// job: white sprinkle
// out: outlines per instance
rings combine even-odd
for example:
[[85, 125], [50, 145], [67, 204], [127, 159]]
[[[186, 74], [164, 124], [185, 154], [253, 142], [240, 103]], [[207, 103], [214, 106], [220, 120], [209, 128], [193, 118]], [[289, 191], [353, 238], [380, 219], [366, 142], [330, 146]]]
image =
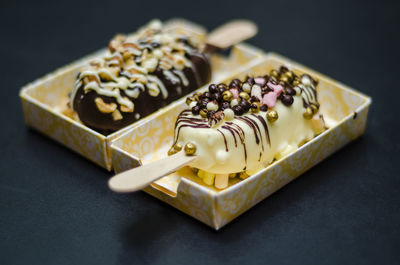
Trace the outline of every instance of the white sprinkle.
[[212, 102], [208, 102], [210, 103], [207, 103], [207, 110], [217, 111], [218, 109], [218, 105]]
[[311, 80], [309, 76], [305, 75], [303, 75], [301, 79], [301, 82], [306, 86], [310, 86], [311, 84]]
[[237, 99], [233, 99], [230, 104], [231, 108], [232, 107], [236, 105], [238, 105], [238, 103], [239, 103]]
[[229, 120], [227, 121], [233, 120], [234, 116], [234, 114], [233, 110], [228, 108], [229, 109], [225, 109], [224, 112], [224, 116], [225, 120]]
[[246, 83], [243, 84], [242, 88], [244, 92], [250, 93], [251, 89], [251, 88], [250, 84], [246, 82]]
[[301, 92], [301, 88], [299, 86], [295, 86], [294, 89], [296, 92], [296, 94], [300, 94]]
[[262, 93], [261, 88], [260, 86], [255, 84], [255, 85], [252, 86], [251, 96], [254, 96], [258, 98], [261, 103], [262, 99]]
[[195, 106], [197, 105], [197, 101], [192, 101], [189, 105], [190, 110], [191, 109]]

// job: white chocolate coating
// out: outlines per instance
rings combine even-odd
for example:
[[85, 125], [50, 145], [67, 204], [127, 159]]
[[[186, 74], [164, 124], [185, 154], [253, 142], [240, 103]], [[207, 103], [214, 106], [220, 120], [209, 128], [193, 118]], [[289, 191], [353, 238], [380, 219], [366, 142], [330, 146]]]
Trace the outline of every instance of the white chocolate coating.
[[[269, 122], [266, 117], [266, 112], [261, 111], [254, 114], [250, 112], [242, 116], [235, 116], [233, 120], [220, 122], [213, 127], [208, 126], [207, 120], [201, 119], [199, 115], [194, 115], [188, 111], [183, 112], [178, 118], [175, 130], [175, 136], [176, 142], [183, 146], [189, 142], [193, 143], [197, 146], [197, 150], [195, 154], [198, 158], [190, 166], [209, 172], [216, 174], [224, 174], [235, 173], [245, 171], [250, 174], [254, 173], [273, 161], [274, 158], [279, 158], [296, 149], [302, 142], [311, 140], [314, 136], [321, 128], [316, 128], [315, 121], [303, 118], [303, 99], [298, 93], [290, 107], [283, 105], [281, 101], [277, 102], [273, 109], [278, 112], [279, 118], [274, 122]], [[196, 129], [189, 120], [195, 120]], [[321, 119], [317, 113], [314, 117], [316, 119]]]

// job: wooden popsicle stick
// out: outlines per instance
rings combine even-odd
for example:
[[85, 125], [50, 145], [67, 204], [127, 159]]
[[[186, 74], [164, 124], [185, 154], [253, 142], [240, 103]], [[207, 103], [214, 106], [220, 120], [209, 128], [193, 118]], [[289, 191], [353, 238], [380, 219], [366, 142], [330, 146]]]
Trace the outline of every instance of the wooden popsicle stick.
[[150, 163], [145, 165], [128, 170], [120, 173], [114, 176], [109, 180], [108, 184], [111, 190], [122, 193], [132, 192], [140, 190], [149, 185], [153, 182], [171, 173], [172, 173], [198, 158], [195, 156], [188, 156], [182, 151], [175, 154], [167, 157]]
[[[208, 46], [214, 46], [214, 48], [226, 49], [227, 48], [242, 41], [250, 38], [254, 36], [258, 32], [258, 28], [256, 24], [248, 20], [244, 20], [240, 19], [241, 20], [234, 20], [223, 25], [217, 28], [208, 34], [206, 42]], [[211, 48], [208, 47], [208, 51]]]

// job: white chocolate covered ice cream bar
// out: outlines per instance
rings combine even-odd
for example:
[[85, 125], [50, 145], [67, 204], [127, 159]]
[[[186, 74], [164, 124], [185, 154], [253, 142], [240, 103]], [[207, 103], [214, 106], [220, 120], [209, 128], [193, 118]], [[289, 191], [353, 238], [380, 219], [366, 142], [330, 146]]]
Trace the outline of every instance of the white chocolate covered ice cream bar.
[[248, 76], [243, 82], [235, 78], [228, 86], [224, 84], [213, 84], [209, 86], [209, 91], [191, 96], [187, 100], [190, 109], [185, 110], [178, 116], [175, 126], [175, 139], [169, 155], [176, 153], [183, 149], [189, 155], [196, 155], [197, 159], [188, 165], [197, 170], [197, 174], [208, 185], [214, 185], [220, 189], [225, 188], [228, 184], [229, 177], [239, 176], [245, 178], [265, 167], [276, 159], [278, 159], [295, 150], [303, 143], [310, 140], [317, 134], [323, 131], [325, 127], [323, 118], [319, 111], [319, 104], [317, 100], [317, 82], [310, 76], [306, 74], [298, 76], [285, 67], [281, 67], [279, 71], [273, 70], [267, 76], [253, 78]]

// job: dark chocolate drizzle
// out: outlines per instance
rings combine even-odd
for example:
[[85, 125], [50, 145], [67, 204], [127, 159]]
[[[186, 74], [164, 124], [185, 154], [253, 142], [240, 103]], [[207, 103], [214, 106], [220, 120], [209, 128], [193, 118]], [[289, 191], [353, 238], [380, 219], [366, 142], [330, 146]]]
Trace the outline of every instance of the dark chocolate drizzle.
[[[247, 154], [246, 145], [244, 141], [245, 139], [245, 133], [242, 128], [238, 125], [234, 123], [230, 122], [226, 122], [227, 125], [238, 135], [241, 142], [243, 146], [244, 151], [245, 165], [247, 165]], [[246, 166], [245, 167], [243, 170], [245, 170]]]
[[261, 131], [257, 123], [253, 120], [248, 117], [244, 116], [242, 117], [238, 117], [238, 119], [244, 121], [248, 126], [252, 128], [256, 139], [256, 143], [259, 144], [261, 138], [262, 147], [263, 152], [264, 151], [262, 135], [261, 136]]
[[[187, 113], [190, 113], [190, 110], [186, 110], [182, 111], [180, 115], [179, 115], [174, 127], [176, 132], [175, 140], [174, 141], [173, 145], [175, 145], [177, 140], [179, 137], [180, 131], [182, 127], [201, 128], [211, 128], [208, 124], [207, 120], [196, 118], [191, 117], [187, 117]], [[184, 123], [181, 125], [179, 124]]]
[[[260, 161], [264, 150], [264, 137], [267, 142], [271, 148], [271, 144], [270, 137], [267, 123], [261, 115], [252, 114], [247, 116], [236, 116], [233, 118], [243, 122], [253, 130], [255, 138], [257, 145], [259, 145], [261, 141], [261, 146], [262, 151], [260, 151], [258, 161]], [[176, 136], [175, 134], [174, 146], [179, 138], [181, 128], [185, 127], [198, 128], [211, 128], [209, 124], [207, 119], [191, 117], [188, 115], [191, 115], [191, 110], [185, 110], [180, 113], [175, 124], [175, 128]], [[247, 166], [247, 150], [245, 142], [245, 138], [246, 136], [244, 130], [237, 124], [228, 121], [223, 124], [217, 131], [221, 134], [224, 140], [225, 148], [226, 152], [229, 151], [227, 143], [226, 135], [221, 129], [227, 130], [231, 133], [235, 143], [235, 147], [237, 147], [237, 140], [236, 136], [238, 136], [243, 147], [244, 154], [245, 166], [243, 170], [245, 170]], [[264, 129], [264, 136], [260, 127], [256, 120], [257, 120], [263, 125]]]
[[267, 141], [267, 142], [271, 148], [271, 143], [269, 133], [268, 126], [266, 122], [262, 116], [253, 114], [251, 115], [253, 116], [260, 120], [260, 121], [263, 125]]
[[317, 92], [315, 86], [313, 85], [308, 86], [302, 85], [303, 86], [299, 86], [302, 92], [301, 94], [302, 96], [304, 109], [310, 106], [311, 105], [316, 105], [318, 104], [317, 97]]
[[229, 131], [232, 135], [234, 139], [235, 147], [237, 147], [237, 140], [235, 134], [230, 128], [229, 126], [224, 125], [220, 127], [223, 129], [225, 129]]
[[226, 138], [223, 132], [221, 132], [218, 128], [217, 130], [222, 136], [224, 140], [225, 148], [226, 152], [228, 152], [228, 148]]

